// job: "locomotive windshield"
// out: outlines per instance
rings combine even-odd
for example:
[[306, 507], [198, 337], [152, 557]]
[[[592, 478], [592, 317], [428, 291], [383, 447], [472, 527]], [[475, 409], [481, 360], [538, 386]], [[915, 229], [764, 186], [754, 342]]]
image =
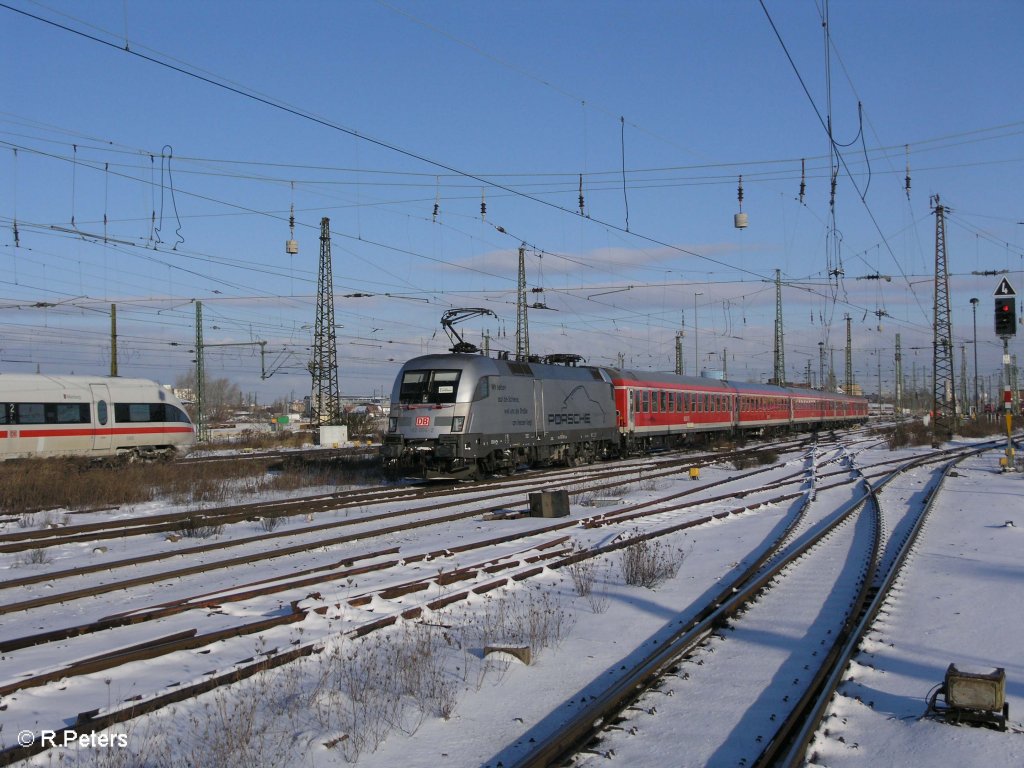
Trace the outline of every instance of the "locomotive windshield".
[[405, 372], [402, 378], [400, 390], [400, 404], [410, 405], [417, 404], [450, 404], [455, 402], [461, 370], [411, 370]]

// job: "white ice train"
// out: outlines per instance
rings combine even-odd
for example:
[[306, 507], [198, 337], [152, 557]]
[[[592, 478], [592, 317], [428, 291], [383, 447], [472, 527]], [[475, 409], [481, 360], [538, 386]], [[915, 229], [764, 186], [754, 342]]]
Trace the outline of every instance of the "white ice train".
[[0, 459], [66, 456], [109, 457], [127, 454], [142, 456], [170, 455], [191, 445], [194, 440], [194, 427], [180, 401], [168, 390], [155, 382], [143, 379], [81, 376], [51, 376], [35, 374], [0, 374]]

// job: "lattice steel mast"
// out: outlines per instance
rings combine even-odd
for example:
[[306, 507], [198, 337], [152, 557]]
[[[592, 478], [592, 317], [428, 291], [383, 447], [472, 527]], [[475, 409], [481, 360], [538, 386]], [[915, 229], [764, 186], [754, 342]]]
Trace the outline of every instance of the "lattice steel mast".
[[783, 386], [785, 381], [784, 340], [782, 306], [781, 271], [776, 269], [775, 283], [776, 287], [776, 303], [774, 345], [774, 382], [778, 385]]
[[845, 367], [845, 373], [844, 392], [849, 395], [853, 393], [854, 380], [852, 360], [852, 345], [851, 318], [849, 314], [845, 314], [846, 328]]
[[308, 365], [313, 378], [312, 391], [314, 417], [318, 425], [335, 425], [340, 423], [340, 395], [338, 379], [334, 311], [329, 219], [325, 217], [321, 219], [320, 256], [313, 358]]
[[517, 316], [516, 335], [516, 360], [526, 361], [529, 357], [529, 340], [527, 308], [525, 262], [525, 247], [521, 245], [518, 254], [519, 259], [518, 264]]
[[956, 415], [952, 335], [948, 280], [946, 244], [944, 229], [944, 208], [939, 201], [939, 196], [935, 195], [932, 199], [935, 208], [936, 224], [933, 360], [933, 434], [932, 443], [935, 448], [942, 442], [951, 439], [956, 428]]
[[895, 377], [894, 400], [896, 416], [898, 417], [902, 416], [904, 395], [903, 388], [902, 354], [901, 349], [901, 336], [898, 332], [895, 336]]
[[680, 330], [676, 331], [675, 336], [675, 371], [676, 375], [685, 375], [685, 364], [683, 354], [683, 340], [685, 337], [685, 318], [681, 312], [681, 325]]
[[195, 315], [196, 335], [195, 344], [196, 366], [195, 373], [196, 437], [197, 441], [205, 441], [208, 436], [206, 417], [204, 411], [205, 374], [203, 332], [202, 304], [199, 300], [195, 302]]

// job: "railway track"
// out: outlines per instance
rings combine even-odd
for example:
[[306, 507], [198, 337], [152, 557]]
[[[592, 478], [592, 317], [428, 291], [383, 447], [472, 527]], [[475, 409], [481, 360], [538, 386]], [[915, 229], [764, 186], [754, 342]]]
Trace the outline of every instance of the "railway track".
[[[737, 577], [729, 579], [715, 597], [693, 615], [679, 618], [670, 636], [597, 696], [590, 692], [590, 701], [556, 727], [550, 722], [536, 729], [546, 736], [528, 734], [502, 756], [505, 765], [526, 766], [557, 765], [574, 755], [575, 765], [601, 765], [611, 755], [628, 763], [650, 761], [643, 742], [687, 744], [687, 752], [674, 758], [681, 765], [724, 764], [754, 766], [802, 764], [805, 751], [849, 657], [880, 604], [928, 508], [889, 510], [889, 515], [908, 518], [910, 525], [884, 521], [876, 495], [898, 473], [923, 463], [916, 458], [874, 482], [864, 477], [857, 483], [864, 488], [848, 499], [835, 496], [845, 484], [823, 485], [817, 471], [814, 488], [781, 535]], [[971, 452], [961, 450], [938, 471], [929, 493], [935, 494], [948, 467]]]
[[[406, 508], [409, 499], [374, 490], [362, 498], [363, 513], [375, 506], [398, 505], [402, 507], [329, 524], [363, 526], [360, 532], [324, 539], [324, 528], [314, 531], [317, 544], [297, 543], [263, 555], [288, 560], [314, 549], [327, 549], [331, 562], [298, 568], [290, 561], [282, 574], [255, 579], [228, 579], [215, 590], [190, 588], [219, 571], [234, 575], [251, 565], [256, 554], [241, 554], [227, 560], [172, 569], [158, 567], [151, 575], [128, 578], [116, 572], [146, 564], [143, 558], [0, 583], [7, 596], [38, 584], [49, 584], [48, 595], [6, 602], [1, 610], [20, 619], [16, 626], [51, 624], [45, 632], [4, 633], [0, 641], [0, 694], [5, 709], [13, 713], [27, 690], [35, 703], [42, 694], [58, 696], [68, 687], [87, 688], [76, 695], [99, 702], [111, 698], [94, 677], [104, 670], [132, 671], [138, 690], [115, 704], [88, 708], [71, 718], [82, 731], [105, 727], [317, 652], [325, 637], [340, 634], [359, 636], [445, 606], [564, 566], [626, 547], [638, 534], [622, 535], [621, 528], [655, 520], [641, 535], [651, 538], [721, 520], [799, 495], [785, 487], [807, 484], [801, 471], [768, 483], [740, 507], [701, 515], [700, 508], [751, 494], [727, 490], [727, 484], [750, 485], [749, 473], [702, 484], [703, 497], [689, 490], [661, 503], [596, 515], [580, 524], [579, 520], [520, 523], [516, 532], [456, 545], [444, 542], [440, 527], [494, 508], [508, 512], [538, 480], [571, 482], [592, 492], [623, 482], [623, 467], [568, 471], [536, 478], [516, 478], [468, 488], [431, 489], [424, 507]], [[626, 469], [628, 482], [681, 475], [694, 463], [693, 458], [670, 458], [640, 470]], [[571, 546], [566, 533], [613, 526], [621, 530], [609, 543]], [[114, 579], [70, 590], [52, 591], [53, 582], [81, 580], [106, 570]], [[418, 550], [389, 541], [418, 529], [430, 533]], [[0, 753], [7, 764], [43, 748], [41, 743]], [[46, 609], [89, 619], [53, 627]], [[112, 612], [101, 596], [118, 591], [122, 610]], [[456, 492], [443, 505], [459, 510], [445, 514], [435, 496]], [[272, 648], [254, 654], [253, 637]], [[173, 680], [155, 673], [169, 664], [174, 671]], [[101, 635], [104, 651], [98, 654], [90, 637]], [[174, 598], [153, 601], [156, 589]], [[181, 675], [199, 678], [186, 686]], [[355, 580], [367, 585], [356, 595]], [[165, 552], [148, 562], [165, 561]], [[352, 619], [369, 606], [370, 614]], [[266, 544], [272, 537], [252, 537]], [[438, 597], [423, 596], [437, 589]]]
[[[298, 628], [309, 616], [359, 608], [373, 602], [402, 600], [435, 587], [444, 589], [465, 578], [479, 582], [461, 595], [480, 594], [541, 571], [529, 559], [552, 560], [557, 568], [579, 554], [556, 546], [564, 542], [564, 529], [578, 527], [578, 520], [532, 522], [523, 530], [462, 545], [414, 552], [407, 547], [365, 546], [390, 535], [405, 535], [416, 527], [440, 527], [453, 519], [480, 515], [484, 510], [522, 505], [526, 491], [553, 476], [515, 478], [482, 486], [427, 489], [419, 504], [410, 504], [408, 489], [366, 493], [357, 503], [365, 509], [397, 505], [402, 507], [327, 524], [331, 526], [357, 525], [361, 532], [325, 539], [323, 527], [315, 531], [318, 547], [346, 548], [345, 553], [332, 552], [332, 562], [301, 569], [287, 567], [288, 576], [266, 577], [154, 602], [150, 595], [179, 579], [182, 590], [217, 571], [238, 572], [258, 557], [288, 558], [311, 548], [307, 541], [257, 555], [250, 552], [213, 563], [200, 563], [172, 569], [161, 567], [149, 575], [129, 577], [119, 572], [167, 560], [165, 552], [82, 569], [51, 572], [0, 582], [5, 600], [0, 612], [21, 619], [7, 627], [21, 627], [46, 621], [47, 608], [66, 615], [95, 615], [90, 621], [69, 623], [40, 632], [4, 632], [0, 642], [0, 694], [9, 712], [27, 690], [36, 698], [60, 680], [64, 687], [108, 669], [122, 669], [183, 653], [210, 657], [210, 645], [220, 645], [217, 656], [228, 659], [209, 670], [214, 658], [203, 658], [203, 681], [191, 687], [166, 679], [151, 686], [157, 691], [173, 686], [173, 701], [208, 689], [210, 679], [234, 680], [312, 652], [306, 642], [301, 649], [293, 647], [286, 630]], [[634, 477], [620, 466], [561, 472], [560, 478], [572, 477], [575, 486], [595, 491], [616, 484], [688, 472], [692, 459], [671, 458], [647, 466]], [[239, 638], [274, 635], [277, 653], [240, 665]], [[356, 635], [388, 625], [423, 608], [400, 601], [390, 616], [376, 616], [348, 630]], [[411, 566], [442, 560], [442, 572], [409, 579]], [[132, 714], [142, 711], [139, 696], [165, 705], [171, 698], [134, 693], [125, 705]], [[114, 578], [73, 589], [52, 589], [63, 581], [77, 583], [105, 572]], [[360, 595], [350, 595], [353, 578], [375, 578], [377, 586]], [[46, 594], [18, 600], [13, 594], [44, 583]], [[115, 591], [124, 610], [112, 612], [103, 597]], [[515, 568], [507, 564], [509, 547], [525, 552]], [[480, 552], [491, 553], [468, 565], [458, 565], [455, 560]], [[91, 652], [95, 636], [103, 635], [103, 646], [117, 651]], [[92, 728], [103, 725], [96, 712], [79, 723]], [[175, 663], [177, 669], [199, 670], [194, 661]], [[235, 670], [228, 678], [212, 674], [226, 665]], [[424, 602], [431, 610], [448, 603], [448, 598]], [[268, 601], [278, 606], [275, 615], [266, 619]], [[8, 762], [27, 754], [23, 748], [8, 755]], [[454, 497], [440, 503], [435, 497], [454, 492]], [[71, 534], [77, 538], [96, 531], [76, 530]], [[542, 536], [553, 538], [537, 544], [528, 543]], [[443, 507], [467, 507], [447, 514]], [[264, 546], [272, 537], [254, 537]]]

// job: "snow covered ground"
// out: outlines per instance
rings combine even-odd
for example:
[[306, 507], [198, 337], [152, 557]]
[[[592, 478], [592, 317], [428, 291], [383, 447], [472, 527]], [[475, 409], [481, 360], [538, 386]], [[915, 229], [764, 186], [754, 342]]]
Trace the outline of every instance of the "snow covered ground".
[[[667, 623], [699, 608], [723, 578], [760, 547], [795, 508], [795, 501], [714, 522], [675, 536], [666, 546], [686, 555], [676, 576], [653, 589], [626, 586], [615, 555], [598, 564], [592, 595], [580, 596], [565, 568], [421, 618], [360, 640], [337, 639], [318, 655], [235, 686], [112, 729], [113, 746], [79, 745], [36, 756], [28, 765], [180, 766], [185, 765], [324, 766], [496, 766], [512, 763], [530, 739], [556, 727], [583, 696], [671, 631]], [[1011, 722], [1019, 722], [1024, 693], [1024, 474], [999, 474], [997, 451], [966, 462], [949, 481], [890, 600], [833, 707], [827, 736], [820, 734], [814, 744], [820, 765], [953, 765], [1018, 766], [1024, 764], [1024, 740], [1018, 724], [1005, 733], [923, 719], [927, 696], [952, 663], [975, 672], [1005, 667]], [[707, 761], [673, 738], [672, 727], [642, 730], [631, 741], [628, 764], [668, 766], [704, 765]], [[497, 635], [527, 641], [535, 650], [529, 666], [506, 655], [483, 656], [483, 646]], [[690, 481], [681, 478], [669, 487], [629, 486], [626, 503], [677, 490]], [[480, 536], [478, 522], [452, 523], [452, 539]], [[895, 454], [881, 447], [859, 452], [858, 465], [892, 458]], [[134, 681], [114, 676], [103, 681], [115, 701]], [[396, 695], [394, 682], [416, 673], [419, 685]], [[906, 477], [902, 491], [913, 493], [924, 472]], [[93, 708], [97, 703], [68, 700], [68, 713]], [[10, 747], [18, 735], [4, 726], [0, 740]], [[593, 514], [595, 509], [573, 507], [574, 518]], [[702, 480], [722, 476], [725, 470], [706, 470]], [[605, 759], [591, 757], [587, 765], [602, 765]]]
[[[832, 708], [827, 737], [820, 735], [813, 747], [821, 764], [832, 766], [893, 765], [1024, 766], [1024, 735], [1020, 730], [1024, 696], [1024, 474], [998, 472], [999, 452], [990, 452], [968, 460], [949, 478], [915, 549], [851, 671], [852, 681], [845, 684]], [[932, 688], [941, 683], [950, 662], [962, 671], [989, 672], [998, 667], [1005, 668], [1007, 701], [1016, 732], [953, 726], [921, 717]]]

